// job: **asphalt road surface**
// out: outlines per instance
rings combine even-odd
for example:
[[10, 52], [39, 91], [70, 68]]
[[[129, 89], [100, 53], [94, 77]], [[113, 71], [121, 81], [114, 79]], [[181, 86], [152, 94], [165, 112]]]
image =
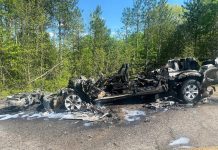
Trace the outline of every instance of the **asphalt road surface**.
[[[206, 104], [201, 104], [193, 108], [185, 108], [165, 110], [158, 112], [148, 116], [145, 110], [143, 116], [138, 117], [134, 120], [127, 121], [125, 117], [115, 122], [93, 122], [93, 123], [71, 120], [45, 119], [35, 119], [31, 120], [23, 119], [12, 119], [0, 121], [0, 149], [3, 150], [17, 149], [50, 150], [65, 150], [116, 150], [114, 149], [123, 150], [164, 150], [185, 149], [189, 149], [203, 147], [213, 147], [213, 149], [218, 149], [218, 142], [218, 98], [214, 97], [210, 103]], [[120, 105], [118, 106], [114, 106], [114, 110], [118, 112], [121, 117], [124, 110], [139, 110], [143, 111], [145, 109], [140, 105]]]

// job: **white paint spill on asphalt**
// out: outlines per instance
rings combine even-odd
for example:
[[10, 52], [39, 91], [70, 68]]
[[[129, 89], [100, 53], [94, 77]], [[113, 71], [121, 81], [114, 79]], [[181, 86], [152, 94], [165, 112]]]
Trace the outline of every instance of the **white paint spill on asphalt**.
[[173, 141], [169, 144], [170, 146], [183, 145], [189, 144], [190, 140], [190, 139], [185, 137], [181, 137], [178, 139]]
[[125, 114], [124, 119], [130, 122], [131, 122], [135, 121], [140, 120], [140, 116], [145, 116], [146, 115], [144, 111], [136, 110], [128, 110], [123, 108], [122, 110]]

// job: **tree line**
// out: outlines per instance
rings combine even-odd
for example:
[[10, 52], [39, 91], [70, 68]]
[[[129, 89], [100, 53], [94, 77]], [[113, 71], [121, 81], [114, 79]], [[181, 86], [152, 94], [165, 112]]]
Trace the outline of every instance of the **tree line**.
[[121, 19], [123, 26], [116, 32], [116, 36], [112, 36], [110, 30], [106, 25], [105, 21], [102, 17], [102, 10], [99, 5], [90, 15], [90, 22], [87, 28], [82, 17], [82, 11], [78, 6], [78, 0], [0, 0], [0, 93], [13, 90], [25, 90], [39, 88], [51, 91], [66, 86], [69, 78], [84, 75], [88, 77], [97, 77], [102, 74], [109, 75], [114, 73], [124, 63], [128, 63], [135, 67], [131, 70], [133, 74], [143, 69], [148, 69], [152, 66], [158, 67], [164, 64], [168, 59], [176, 57], [195, 57], [200, 61], [209, 58], [213, 58], [217, 56], [218, 52], [218, 0], [189, 0], [182, 6], [171, 5], [165, 0], [133, 0], [133, 5], [124, 9], [122, 15]]

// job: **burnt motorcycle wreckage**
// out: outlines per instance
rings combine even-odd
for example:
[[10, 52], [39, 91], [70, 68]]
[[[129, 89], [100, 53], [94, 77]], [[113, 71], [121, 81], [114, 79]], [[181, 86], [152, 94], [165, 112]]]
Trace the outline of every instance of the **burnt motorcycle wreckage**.
[[133, 77], [129, 75], [129, 64], [123, 64], [119, 71], [111, 77], [105, 78], [102, 76], [95, 82], [93, 78], [87, 79], [81, 76], [80, 79], [70, 79], [69, 81], [68, 88], [62, 89], [56, 93], [48, 94], [39, 91], [34, 93], [23, 93], [14, 95], [7, 98], [9, 104], [14, 106], [25, 107], [36, 104], [41, 105], [47, 111], [54, 111], [62, 109], [65, 109], [69, 111], [76, 111], [81, 110], [86, 111], [90, 111], [104, 114], [105, 110], [93, 104], [100, 102], [119, 100], [124, 100], [127, 98], [135, 98], [133, 97], [142, 98], [149, 95], [154, 96], [159, 99], [164, 99], [178, 101], [184, 103], [196, 104], [200, 100], [209, 96], [212, 95], [215, 88], [207, 88], [218, 83], [218, 59], [204, 63], [204, 65], [200, 67], [196, 60], [192, 58], [187, 58], [183, 59], [175, 59], [169, 60], [165, 66], [160, 69], [154, 70], [147, 73], [143, 72]]
[[[169, 60], [165, 66], [159, 69], [152, 71], [147, 74], [143, 73], [138, 74], [135, 78], [130, 79], [128, 71], [129, 69], [129, 64], [124, 64], [116, 74], [108, 78], [100, 77], [95, 83], [93, 79], [86, 79], [84, 76], [79, 79], [73, 79], [69, 81], [68, 88], [71, 88], [75, 90], [74, 96], [67, 99], [73, 103], [76, 103], [77, 98], [79, 102], [81, 99], [92, 103], [99, 102], [122, 99], [130, 97], [142, 97], [148, 95], [155, 95], [158, 97], [173, 97], [174, 99], [184, 103], [196, 103], [203, 98], [208, 97], [213, 94], [214, 87], [208, 91], [208, 87], [214, 85], [218, 83], [218, 74], [217, 61], [212, 64], [206, 64], [200, 67], [197, 61], [193, 58], [186, 58], [184, 59], [175, 59]], [[213, 74], [212, 79], [207, 76]]]

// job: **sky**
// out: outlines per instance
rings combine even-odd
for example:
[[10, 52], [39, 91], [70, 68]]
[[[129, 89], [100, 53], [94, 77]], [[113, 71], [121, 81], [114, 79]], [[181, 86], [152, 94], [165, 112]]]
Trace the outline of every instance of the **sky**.
[[[90, 19], [90, 13], [94, 11], [97, 5], [100, 5], [102, 9], [103, 13], [101, 17], [105, 19], [107, 27], [112, 30], [111, 31], [111, 32], [115, 32], [122, 27], [121, 18], [123, 9], [127, 7], [131, 7], [133, 4], [133, 0], [79, 0], [79, 4], [78, 5], [79, 7], [82, 11], [84, 21], [86, 28], [88, 27]], [[168, 0], [168, 3], [175, 5], [182, 5], [184, 0]]]

